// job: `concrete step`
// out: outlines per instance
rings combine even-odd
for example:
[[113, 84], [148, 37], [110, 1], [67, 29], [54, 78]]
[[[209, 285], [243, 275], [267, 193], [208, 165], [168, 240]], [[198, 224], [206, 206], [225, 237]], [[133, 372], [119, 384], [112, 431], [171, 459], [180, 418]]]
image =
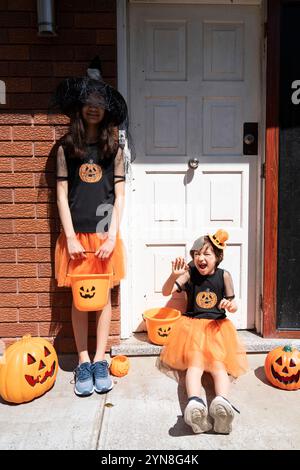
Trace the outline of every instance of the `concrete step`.
[[[149, 340], [146, 332], [141, 333], [135, 333], [129, 338], [121, 341], [120, 345], [112, 346], [111, 351], [112, 356], [118, 355], [137, 356], [159, 356], [162, 347], [157, 345], [152, 344]], [[263, 338], [252, 330], [240, 330], [238, 333], [248, 353], [260, 353], [267, 352], [279, 346], [289, 344], [299, 349], [300, 351], [300, 339], [270, 338]]]

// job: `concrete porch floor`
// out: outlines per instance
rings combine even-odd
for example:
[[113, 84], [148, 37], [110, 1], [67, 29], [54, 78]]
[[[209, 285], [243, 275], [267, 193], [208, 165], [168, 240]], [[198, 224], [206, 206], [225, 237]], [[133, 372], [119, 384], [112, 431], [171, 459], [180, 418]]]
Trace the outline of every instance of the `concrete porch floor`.
[[[160, 372], [155, 365], [157, 357], [151, 356], [131, 357], [129, 374], [122, 378], [114, 378], [114, 389], [106, 395], [93, 395], [86, 398], [79, 398], [74, 395], [71, 381], [73, 377], [72, 370], [76, 365], [77, 357], [60, 356], [57, 380], [53, 388], [43, 396], [27, 404], [15, 405], [8, 404], [0, 399], [0, 449], [84, 449], [89, 450], [94, 449], [112, 451], [117, 450], [194, 450], [198, 452], [205, 450], [231, 449], [292, 450], [300, 448], [300, 409], [299, 405], [300, 391], [286, 391], [275, 388], [266, 381], [263, 366], [266, 354], [258, 353], [248, 354], [250, 371], [232, 383], [230, 398], [232, 402], [242, 413], [235, 415], [232, 434], [228, 435], [219, 435], [211, 431], [197, 436], [185, 423], [182, 416], [186, 401], [185, 387], [182, 380], [178, 383]], [[203, 383], [209, 405], [214, 393], [211, 376], [206, 373], [203, 377]]]

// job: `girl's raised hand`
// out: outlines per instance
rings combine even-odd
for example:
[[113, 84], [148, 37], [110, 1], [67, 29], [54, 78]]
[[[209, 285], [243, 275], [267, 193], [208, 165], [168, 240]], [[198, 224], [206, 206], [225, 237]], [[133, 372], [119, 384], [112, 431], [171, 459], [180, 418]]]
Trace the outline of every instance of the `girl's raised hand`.
[[176, 261], [172, 261], [172, 274], [177, 277], [182, 276], [180, 275], [185, 274], [185, 272], [189, 270], [189, 266], [186, 263], [184, 259], [185, 258], [179, 257], [174, 260]]
[[67, 246], [70, 258], [73, 260], [85, 259], [87, 257], [85, 253], [85, 250], [81, 244], [76, 237], [76, 236], [68, 238], [67, 239]]

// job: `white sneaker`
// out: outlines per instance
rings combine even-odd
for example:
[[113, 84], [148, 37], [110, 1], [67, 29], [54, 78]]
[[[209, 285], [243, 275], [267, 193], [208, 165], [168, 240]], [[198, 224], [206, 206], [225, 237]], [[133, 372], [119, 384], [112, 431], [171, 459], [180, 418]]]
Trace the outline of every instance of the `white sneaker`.
[[232, 430], [232, 422], [234, 418], [234, 410], [239, 411], [231, 405], [231, 404], [228, 400], [221, 396], [217, 396], [211, 403], [209, 409], [209, 414], [214, 420], [214, 432], [222, 434], [229, 434]]
[[192, 398], [188, 403], [185, 409], [184, 414], [184, 419], [185, 423], [192, 427], [194, 433], [202, 433], [208, 431], [213, 428], [208, 418], [208, 411], [206, 405], [202, 399], [197, 400]]

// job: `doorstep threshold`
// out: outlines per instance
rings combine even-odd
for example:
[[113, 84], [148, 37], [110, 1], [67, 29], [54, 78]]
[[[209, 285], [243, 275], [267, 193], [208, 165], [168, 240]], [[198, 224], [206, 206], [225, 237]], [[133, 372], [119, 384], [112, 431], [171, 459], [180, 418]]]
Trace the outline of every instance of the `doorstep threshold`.
[[[162, 347], [151, 343], [146, 332], [141, 332], [139, 333], [134, 333], [130, 338], [122, 340], [119, 345], [115, 345], [111, 347], [111, 356], [121, 355], [134, 356], [157, 356], [160, 354]], [[270, 338], [263, 338], [253, 330], [239, 330], [238, 334], [244, 344], [247, 353], [265, 353], [279, 346], [289, 344], [299, 349], [300, 351], [300, 339]]]

